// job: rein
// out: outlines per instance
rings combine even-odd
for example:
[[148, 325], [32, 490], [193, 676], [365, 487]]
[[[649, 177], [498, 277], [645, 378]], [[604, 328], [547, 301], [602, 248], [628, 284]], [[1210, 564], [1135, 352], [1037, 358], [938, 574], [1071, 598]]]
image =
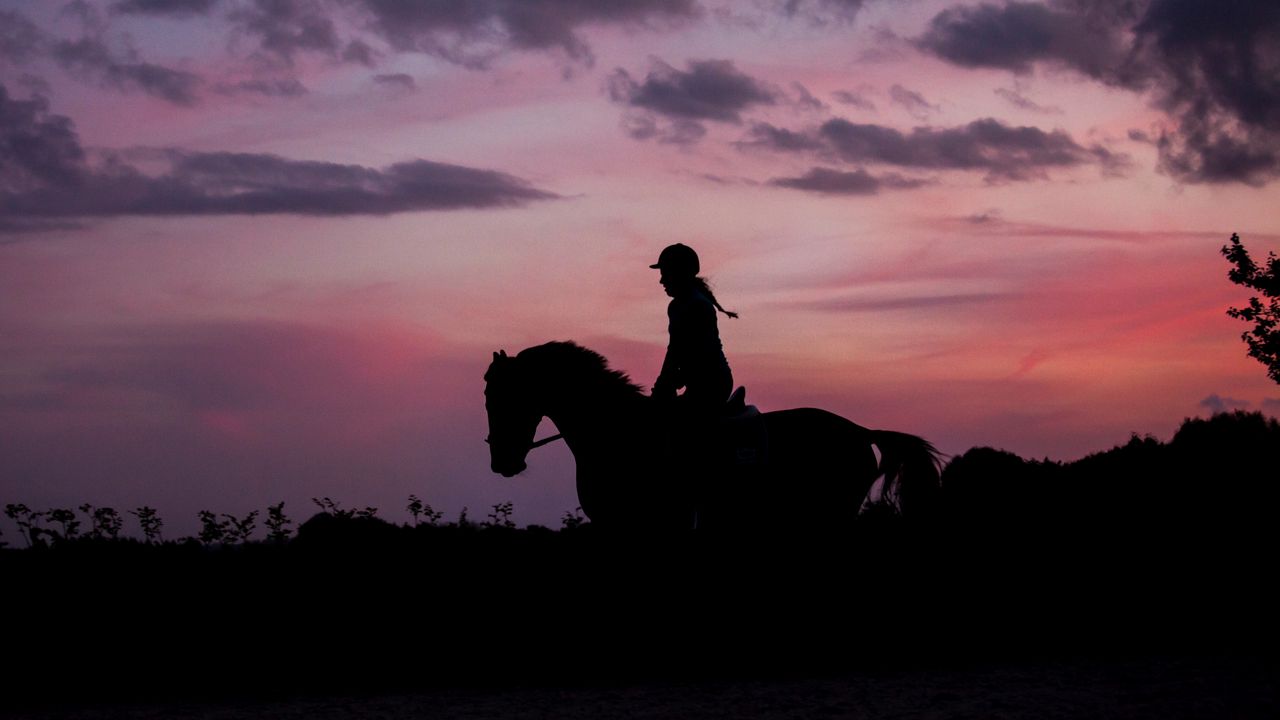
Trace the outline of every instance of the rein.
[[[555, 441], [563, 439], [564, 435], [559, 433], [533, 442], [528, 449], [530, 451]], [[486, 437], [484, 441], [487, 445], [490, 443], [490, 439]]]
[[529, 450], [535, 449], [555, 441], [563, 439], [563, 434], [556, 434], [534, 442], [530, 445]]

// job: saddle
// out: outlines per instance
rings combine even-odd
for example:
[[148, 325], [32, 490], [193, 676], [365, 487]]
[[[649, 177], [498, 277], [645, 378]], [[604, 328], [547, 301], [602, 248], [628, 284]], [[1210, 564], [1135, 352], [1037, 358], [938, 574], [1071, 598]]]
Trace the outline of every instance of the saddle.
[[734, 390], [725, 406], [720, 422], [721, 445], [727, 451], [730, 463], [740, 468], [749, 468], [763, 463], [768, 457], [768, 438], [766, 426], [762, 415], [756, 406], [745, 404], [745, 387], [739, 386]]
[[733, 392], [717, 417], [709, 418], [710, 424], [669, 427], [665, 434], [664, 452], [670, 459], [681, 458], [687, 460], [701, 457], [700, 462], [710, 462], [723, 469], [747, 470], [762, 463], [768, 455], [768, 439], [763, 416], [756, 407], [745, 403], [745, 388], [740, 386]]

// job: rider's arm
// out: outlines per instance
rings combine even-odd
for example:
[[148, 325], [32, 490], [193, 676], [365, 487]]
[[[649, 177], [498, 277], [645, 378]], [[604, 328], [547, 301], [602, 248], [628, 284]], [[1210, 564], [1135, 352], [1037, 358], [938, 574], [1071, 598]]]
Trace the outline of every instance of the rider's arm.
[[680, 364], [680, 359], [684, 349], [682, 345], [684, 341], [684, 313], [677, 301], [673, 300], [668, 306], [669, 330], [669, 342], [662, 368], [652, 390], [652, 395], [656, 397], [671, 397], [675, 395], [677, 390], [684, 386]]

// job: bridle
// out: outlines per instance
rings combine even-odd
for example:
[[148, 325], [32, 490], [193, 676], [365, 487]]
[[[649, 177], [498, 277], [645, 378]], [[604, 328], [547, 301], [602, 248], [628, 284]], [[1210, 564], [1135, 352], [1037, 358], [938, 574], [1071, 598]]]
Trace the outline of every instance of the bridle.
[[[527, 452], [543, 446], [555, 441], [563, 439], [563, 434], [557, 432], [557, 434], [532, 442], [525, 452]], [[485, 444], [490, 444], [490, 440], [487, 436], [484, 440]]]

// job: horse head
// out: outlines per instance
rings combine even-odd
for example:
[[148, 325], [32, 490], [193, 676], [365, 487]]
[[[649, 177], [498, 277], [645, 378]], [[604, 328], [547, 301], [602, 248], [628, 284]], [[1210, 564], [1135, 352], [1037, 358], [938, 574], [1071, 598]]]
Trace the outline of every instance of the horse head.
[[525, 470], [527, 466], [526, 457], [533, 445], [533, 438], [543, 414], [534, 407], [528, 382], [517, 357], [508, 357], [505, 350], [493, 353], [493, 360], [484, 376], [489, 435], [486, 441], [489, 445], [492, 471], [509, 478]]

